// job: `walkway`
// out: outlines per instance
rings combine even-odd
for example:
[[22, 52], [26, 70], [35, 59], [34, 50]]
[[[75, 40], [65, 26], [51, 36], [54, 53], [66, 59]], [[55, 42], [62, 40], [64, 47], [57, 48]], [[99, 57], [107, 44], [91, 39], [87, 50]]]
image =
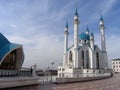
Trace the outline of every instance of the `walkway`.
[[75, 83], [61, 84], [43, 84], [34, 86], [20, 87], [22, 88], [8, 89], [11, 90], [120, 90], [120, 74], [116, 74], [111, 78], [104, 79], [100, 80], [92, 81], [83, 82]]

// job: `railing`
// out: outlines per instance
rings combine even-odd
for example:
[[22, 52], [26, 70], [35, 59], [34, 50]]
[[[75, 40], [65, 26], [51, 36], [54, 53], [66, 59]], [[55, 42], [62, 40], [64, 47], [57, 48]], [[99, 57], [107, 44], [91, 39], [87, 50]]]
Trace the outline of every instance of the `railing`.
[[62, 71], [58, 73], [58, 77], [62, 78], [65, 77], [71, 78], [72, 76], [72, 78], [75, 77], [73, 78], [80, 77], [90, 77], [103, 76], [112, 76], [112, 71], [109, 69], [105, 70], [101, 69], [97, 70], [98, 69], [83, 69], [79, 70], [77, 69], [72, 71], [75, 71], [71, 73], [71, 72]]
[[24, 70], [26, 69], [22, 70], [6, 70], [0, 69], [0, 77], [20, 77], [20, 76], [24, 77], [28, 77], [32, 76], [33, 70], [32, 69], [28, 69]]
[[64, 77], [68, 78], [72, 78], [85, 77], [91, 77], [104, 76], [111, 76], [111, 73], [103, 73], [99, 74], [101, 73], [93, 74], [91, 73], [87, 74], [89, 73], [79, 74], [67, 73], [59, 73], [62, 74], [58, 76], [61, 78], [66, 78]]

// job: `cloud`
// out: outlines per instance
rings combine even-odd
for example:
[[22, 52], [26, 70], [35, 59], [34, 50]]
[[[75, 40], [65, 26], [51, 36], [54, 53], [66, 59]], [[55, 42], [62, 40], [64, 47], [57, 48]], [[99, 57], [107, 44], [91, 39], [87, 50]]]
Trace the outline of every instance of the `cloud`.
[[[64, 28], [66, 20], [70, 21], [69, 22], [69, 32], [70, 30], [69, 39], [69, 44], [72, 45], [73, 43], [73, 17], [76, 6], [76, 2], [71, 0], [69, 2], [64, 0], [60, 1], [54, 0], [48, 1], [50, 0], [34, 0], [36, 1], [30, 0], [26, 0], [14, 1], [14, 0], [9, 2], [4, 1], [0, 1], [0, 29], [3, 34], [12, 42], [22, 44], [24, 48], [25, 56], [25, 60], [23, 66], [27, 67], [33, 64], [37, 64], [39, 68], [46, 68], [47, 64], [49, 66], [51, 61], [55, 61], [55, 67], [57, 67], [58, 63], [62, 62], [63, 54], [64, 31]], [[80, 32], [83, 30], [86, 25], [86, 24], [90, 24], [90, 29], [94, 30], [96, 39], [96, 45], [97, 43], [100, 47], [100, 35], [96, 32], [97, 30], [96, 29], [97, 25], [95, 23], [97, 22], [99, 15], [103, 10], [103, 14], [107, 16], [106, 13], [110, 13], [113, 8], [112, 7], [114, 6], [115, 2], [114, 0], [104, 1], [105, 0], [99, 1], [92, 0], [95, 2], [88, 1], [87, 3], [84, 1], [79, 0], [78, 3], [78, 10], [80, 14]], [[114, 35], [109, 34], [111, 37], [106, 40], [108, 47], [107, 46], [109, 60], [110, 59], [115, 57], [119, 57], [118, 52], [119, 54], [119, 50], [116, 48], [119, 48], [119, 42], [118, 35], [117, 37], [115, 32]], [[117, 27], [116, 31], [117, 31], [119, 27]], [[111, 49], [114, 47], [115, 45], [115, 49]], [[113, 32], [111, 28], [110, 31]], [[111, 33], [110, 32], [106, 32], [109, 33]], [[118, 42], [117, 43], [117, 44], [114, 43]], [[109, 26], [109, 21], [108, 24]]]
[[[29, 66], [33, 64], [37, 64], [39, 68], [46, 68], [46, 66], [50, 65], [50, 62], [53, 61], [55, 62], [55, 67], [57, 67], [57, 66], [61, 61], [62, 63], [63, 49], [63, 40], [62, 42], [60, 38], [59, 37], [59, 36], [43, 34], [40, 34], [40, 36], [36, 36], [32, 37], [33, 43], [34, 41], [33, 45], [33, 47], [31, 43], [28, 45], [24, 46], [25, 48], [25, 50], [26, 58], [23, 66]], [[28, 62], [30, 63], [27, 63]]]
[[110, 10], [111, 12], [111, 10], [114, 5], [116, 1], [117, 0], [109, 0], [109, 2], [107, 1], [104, 9], [103, 10], [102, 14], [105, 14], [109, 12]]

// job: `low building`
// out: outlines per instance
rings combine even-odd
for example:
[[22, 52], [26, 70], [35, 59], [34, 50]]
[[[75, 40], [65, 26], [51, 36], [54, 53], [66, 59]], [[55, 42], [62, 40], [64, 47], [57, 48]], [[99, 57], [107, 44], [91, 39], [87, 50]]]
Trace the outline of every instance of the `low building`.
[[112, 62], [112, 69], [115, 73], [120, 72], [120, 58], [116, 58], [118, 59], [113, 59]]

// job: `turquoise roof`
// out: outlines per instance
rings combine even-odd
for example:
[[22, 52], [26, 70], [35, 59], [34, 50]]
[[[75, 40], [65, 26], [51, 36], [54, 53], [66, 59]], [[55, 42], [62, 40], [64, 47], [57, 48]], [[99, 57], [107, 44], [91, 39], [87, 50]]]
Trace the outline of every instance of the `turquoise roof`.
[[88, 34], [82, 33], [79, 35], [79, 39], [82, 40], [89, 40], [90, 38], [90, 36]]

